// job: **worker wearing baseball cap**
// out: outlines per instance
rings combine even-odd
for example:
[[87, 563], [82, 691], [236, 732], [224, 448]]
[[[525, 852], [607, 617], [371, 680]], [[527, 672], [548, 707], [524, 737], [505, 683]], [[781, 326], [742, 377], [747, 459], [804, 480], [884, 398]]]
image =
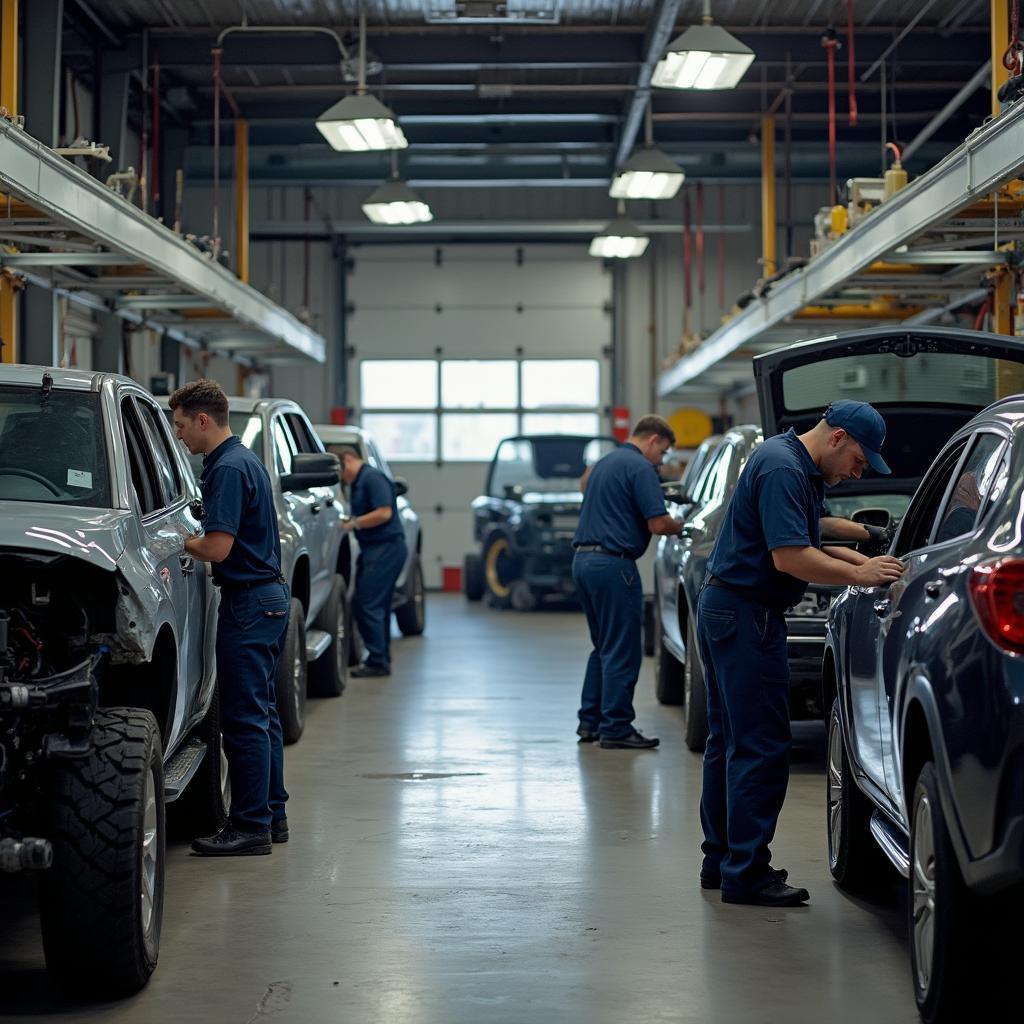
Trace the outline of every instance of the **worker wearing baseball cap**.
[[708, 566], [708, 575], [698, 601], [697, 633], [705, 675], [709, 736], [705, 750], [701, 818], [705, 837], [701, 887], [721, 890], [722, 901], [780, 907], [799, 905], [809, 899], [808, 890], [788, 884], [787, 872], [771, 869], [769, 848], [786, 793], [791, 736], [789, 716], [789, 674], [785, 609], [800, 602], [808, 583], [885, 587], [903, 572], [902, 562], [887, 555], [870, 559], [847, 547], [821, 547], [820, 523], [825, 486], [860, 477], [867, 468], [886, 475], [890, 471], [881, 455], [886, 433], [882, 416], [866, 402], [834, 401], [815, 425], [800, 435], [794, 429], [766, 440], [750, 457], [732, 496]]

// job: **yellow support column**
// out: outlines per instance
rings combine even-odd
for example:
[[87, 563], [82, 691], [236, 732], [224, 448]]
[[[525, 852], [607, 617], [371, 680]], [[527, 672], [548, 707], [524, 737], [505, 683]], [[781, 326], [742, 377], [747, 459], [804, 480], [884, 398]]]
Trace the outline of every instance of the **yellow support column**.
[[[1014, 335], [1014, 308], [1015, 304], [1014, 283], [1014, 276], [1011, 272], [1003, 270], [996, 278], [992, 310], [992, 329], [994, 333], [1005, 335]], [[1024, 368], [1019, 363], [999, 360], [996, 365], [996, 399], [1024, 392]]]
[[[4, 107], [8, 117], [17, 116], [18, 96], [18, 0], [0, 0], [0, 107]], [[13, 363], [17, 361], [17, 293], [14, 280], [9, 274], [1, 274], [0, 279], [0, 341], [2, 345], [0, 352], [0, 362]]]
[[235, 243], [237, 275], [242, 282], [249, 283], [249, 232], [250, 227], [249, 214], [248, 125], [246, 120], [240, 118], [235, 120]]
[[1000, 112], [1000, 103], [998, 97], [998, 90], [1009, 79], [1009, 73], [1003, 65], [1003, 57], [1009, 45], [1009, 0], [990, 0], [991, 37], [991, 116], [998, 116]]
[[762, 164], [762, 223], [763, 273], [766, 278], [773, 276], [777, 271], [776, 220], [775, 128], [775, 117], [768, 115], [764, 115], [761, 124]]

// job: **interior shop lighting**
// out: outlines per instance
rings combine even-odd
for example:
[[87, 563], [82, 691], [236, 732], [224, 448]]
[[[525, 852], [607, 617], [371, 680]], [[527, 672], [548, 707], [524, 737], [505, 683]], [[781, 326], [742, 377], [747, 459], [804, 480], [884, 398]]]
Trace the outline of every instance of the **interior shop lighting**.
[[374, 192], [362, 205], [363, 212], [374, 224], [391, 225], [406, 225], [430, 222], [433, 218], [430, 208], [417, 193], [401, 180], [389, 180]]
[[709, 0], [704, 0], [703, 23], [690, 28], [670, 43], [665, 54], [655, 67], [651, 85], [662, 88], [710, 90], [735, 88], [743, 77], [755, 57], [752, 50], [724, 29], [713, 23]]
[[645, 252], [649, 243], [649, 239], [638, 226], [621, 214], [613, 220], [596, 236], [592, 239], [589, 250], [590, 255], [602, 258], [614, 258], [625, 259], [639, 257]]

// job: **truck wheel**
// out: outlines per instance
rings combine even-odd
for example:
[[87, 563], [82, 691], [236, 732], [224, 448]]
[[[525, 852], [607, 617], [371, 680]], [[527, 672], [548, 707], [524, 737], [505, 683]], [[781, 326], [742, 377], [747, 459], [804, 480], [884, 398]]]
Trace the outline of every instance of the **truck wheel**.
[[50, 835], [54, 850], [54, 867], [42, 876], [40, 907], [44, 950], [48, 968], [67, 990], [123, 997], [144, 987], [158, 961], [164, 893], [165, 827], [162, 749], [156, 721], [150, 711], [113, 707], [96, 713], [92, 734], [92, 749], [87, 757], [52, 761]]
[[672, 654], [665, 648], [661, 612], [657, 601], [655, 601], [653, 611], [655, 694], [659, 703], [666, 705], [682, 705], [685, 699], [684, 680], [684, 668]]
[[643, 647], [645, 657], [652, 657], [655, 653], [655, 643], [654, 608], [656, 601], [656, 595], [645, 595], [643, 607]]
[[496, 607], [507, 608], [511, 606], [512, 585], [520, 577], [521, 567], [517, 558], [513, 555], [508, 538], [500, 533], [491, 536], [485, 544], [483, 562], [485, 584], [490, 603]]
[[482, 557], [479, 553], [474, 552], [465, 554], [463, 569], [463, 590], [468, 602], [479, 602], [485, 594], [485, 583]]
[[224, 751], [220, 722], [220, 707], [219, 690], [216, 686], [206, 715], [193, 734], [206, 744], [206, 754], [186, 790], [179, 799], [170, 804], [167, 809], [168, 825], [172, 834], [190, 838], [211, 835], [219, 831], [227, 821], [230, 808], [230, 780], [226, 755]]
[[686, 653], [684, 675], [684, 688], [685, 694], [683, 708], [685, 741], [689, 750], [696, 752], [703, 752], [707, 741], [708, 733], [705, 680], [703, 670], [696, 647], [697, 641], [692, 620], [687, 616]]
[[410, 577], [407, 598], [406, 602], [395, 610], [396, 621], [401, 633], [405, 636], [420, 636], [425, 630], [425, 591], [422, 567], [418, 555], [410, 568]]
[[870, 834], [871, 804], [856, 785], [845, 749], [837, 698], [833, 703], [828, 723], [826, 799], [829, 864], [832, 877], [842, 889], [852, 892], [864, 892], [894, 881], [898, 875]]
[[316, 617], [313, 627], [331, 634], [331, 646], [315, 661], [308, 665], [308, 690], [310, 695], [322, 697], [339, 697], [346, 687], [350, 653], [351, 633], [350, 613], [344, 577], [336, 574], [327, 600]]
[[291, 601], [286, 636], [276, 675], [276, 687], [277, 705], [285, 744], [292, 744], [298, 741], [303, 732], [307, 689], [307, 666], [305, 644], [305, 619], [303, 607], [299, 599], [293, 597]]

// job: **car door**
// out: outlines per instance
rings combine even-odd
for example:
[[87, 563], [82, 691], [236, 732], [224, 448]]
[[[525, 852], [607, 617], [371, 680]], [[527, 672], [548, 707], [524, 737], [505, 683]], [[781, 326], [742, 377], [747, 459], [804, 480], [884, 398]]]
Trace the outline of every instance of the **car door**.
[[297, 441], [283, 414], [279, 412], [272, 415], [270, 426], [272, 455], [281, 485], [281, 513], [284, 519], [282, 534], [286, 531], [294, 538], [294, 562], [304, 553], [308, 561], [316, 558], [316, 546], [317, 540], [312, 507], [316, 500], [309, 490], [285, 490], [283, 478], [292, 472], [292, 462], [299, 449]]
[[[1003, 461], [1006, 439], [994, 429], [986, 428], [975, 432], [969, 439], [959, 438], [950, 447], [950, 457], [959, 449], [961, 455], [948, 479], [923, 547], [907, 555], [905, 574], [890, 589], [882, 603], [887, 603], [886, 613], [881, 617], [876, 669], [882, 758], [886, 791], [896, 808], [902, 807], [899, 757], [895, 756], [897, 737], [900, 688], [906, 683], [906, 668], [920, 629], [938, 630], [947, 637], [956, 636], [958, 619], [971, 614], [961, 581], [968, 567], [962, 563], [963, 541], [973, 533], [981, 507], [991, 489]], [[943, 482], [941, 465], [935, 488]], [[940, 461], [948, 466], [948, 457]]]

